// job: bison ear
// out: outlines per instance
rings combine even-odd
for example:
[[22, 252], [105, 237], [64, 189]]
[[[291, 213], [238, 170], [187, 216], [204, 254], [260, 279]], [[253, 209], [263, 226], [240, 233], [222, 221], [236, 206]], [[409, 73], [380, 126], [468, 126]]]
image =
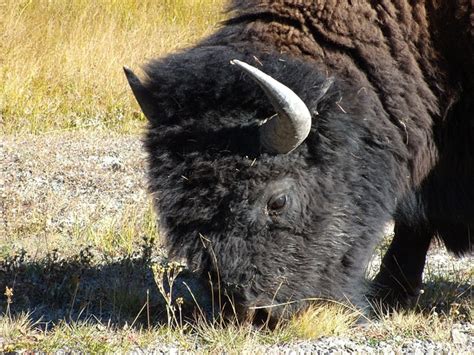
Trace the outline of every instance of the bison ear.
[[123, 68], [129, 84], [135, 97], [143, 112], [147, 119], [151, 121], [157, 118], [157, 110], [156, 101], [153, 96], [151, 92], [144, 86], [140, 80], [130, 68], [124, 66]]

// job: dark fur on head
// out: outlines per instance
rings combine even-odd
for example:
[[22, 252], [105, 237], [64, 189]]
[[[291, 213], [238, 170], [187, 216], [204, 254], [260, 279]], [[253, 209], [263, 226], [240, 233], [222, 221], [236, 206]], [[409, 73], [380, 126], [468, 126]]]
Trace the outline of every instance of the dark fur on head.
[[[144, 86], [153, 105], [145, 144], [149, 159], [149, 183], [169, 251], [173, 257], [184, 257], [191, 267], [204, 275], [219, 273], [226, 290], [234, 294], [243, 306], [259, 306], [313, 297], [347, 299], [357, 304], [363, 304], [365, 268], [386, 223], [394, 217], [398, 231], [377, 281], [381, 289], [387, 289], [402, 298], [415, 292], [424, 261], [427, 241], [437, 232], [449, 248], [459, 253], [468, 251], [472, 244], [464, 230], [474, 223], [474, 190], [472, 186], [474, 151], [467, 143], [473, 138], [472, 76], [461, 76], [467, 69], [459, 65], [453, 71], [443, 37], [436, 28], [439, 10], [454, 16], [454, 8], [445, 0], [438, 9], [434, 4], [415, 5], [405, 0], [377, 2], [372, 1], [344, 2], [333, 8], [329, 1], [242, 1], [233, 1], [233, 15], [219, 31], [192, 48], [149, 63], [145, 68], [147, 79]], [[259, 146], [258, 125], [275, 112], [261, 89], [237, 67], [229, 64], [232, 59], [239, 59], [255, 66], [290, 88], [305, 102], [312, 114], [312, 127], [309, 137], [293, 153], [269, 155]], [[409, 255], [401, 271], [412, 282], [400, 288], [393, 276], [395, 258]], [[337, 80], [321, 98], [320, 92], [330, 73]], [[284, 195], [284, 208], [272, 210], [272, 202]], [[446, 202], [461, 218], [454, 221], [450, 212], [442, 209]], [[454, 173], [460, 185], [447, 185]], [[461, 12], [460, 23], [469, 16]], [[472, 51], [472, 45], [466, 42], [466, 50]], [[461, 201], [454, 202], [451, 192]], [[406, 252], [412, 244], [415, 252]], [[454, 31], [449, 25], [444, 31]], [[454, 225], [458, 234], [451, 233]]]

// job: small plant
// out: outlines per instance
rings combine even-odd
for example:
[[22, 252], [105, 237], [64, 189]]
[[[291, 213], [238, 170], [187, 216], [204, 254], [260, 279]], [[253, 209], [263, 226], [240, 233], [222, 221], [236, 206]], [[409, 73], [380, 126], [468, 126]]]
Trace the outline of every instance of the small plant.
[[11, 317], [10, 305], [13, 303], [13, 288], [6, 286], [6, 289], [4, 295], [5, 295], [7, 299], [7, 303], [6, 312], [7, 316]]
[[164, 299], [167, 316], [168, 326], [170, 328], [174, 327], [182, 332], [184, 328], [183, 325], [183, 321], [182, 306], [184, 302], [183, 297], [178, 297], [174, 300], [173, 289], [176, 280], [179, 275], [184, 269], [184, 265], [177, 262], [171, 262], [165, 265], [153, 265], [152, 268], [154, 279], [159, 290]]

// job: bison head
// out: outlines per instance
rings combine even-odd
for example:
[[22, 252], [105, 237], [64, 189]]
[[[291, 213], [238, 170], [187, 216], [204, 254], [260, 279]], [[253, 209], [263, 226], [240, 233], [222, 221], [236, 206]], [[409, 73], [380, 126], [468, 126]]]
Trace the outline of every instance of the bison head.
[[211, 279], [244, 309], [282, 303], [291, 306], [271, 308], [275, 317], [285, 310], [295, 310], [308, 299], [318, 297], [343, 299], [358, 303], [362, 302], [361, 282], [368, 259], [394, 204], [390, 182], [395, 173], [394, 163], [386, 148], [389, 140], [383, 129], [372, 129], [378, 122], [366, 119], [371, 115], [367, 92], [336, 79], [330, 79], [313, 63], [264, 51], [213, 46], [200, 47], [159, 60], [151, 61], [145, 68], [146, 79], [141, 81], [127, 68], [126, 73], [134, 94], [149, 122], [145, 143], [149, 165], [149, 187], [153, 196], [166, 244], [171, 256], [186, 259], [191, 269]]

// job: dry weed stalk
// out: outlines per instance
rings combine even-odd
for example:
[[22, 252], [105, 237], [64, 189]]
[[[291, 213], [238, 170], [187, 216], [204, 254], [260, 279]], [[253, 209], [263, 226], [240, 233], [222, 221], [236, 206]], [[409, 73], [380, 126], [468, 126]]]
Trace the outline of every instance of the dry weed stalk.
[[179, 275], [184, 269], [184, 265], [177, 262], [172, 262], [164, 266], [162, 265], [153, 265], [152, 268], [154, 279], [160, 293], [164, 298], [167, 315], [168, 329], [177, 328], [182, 332], [184, 328], [183, 320], [182, 307], [184, 301], [183, 297], [173, 298], [173, 288], [176, 280]]

